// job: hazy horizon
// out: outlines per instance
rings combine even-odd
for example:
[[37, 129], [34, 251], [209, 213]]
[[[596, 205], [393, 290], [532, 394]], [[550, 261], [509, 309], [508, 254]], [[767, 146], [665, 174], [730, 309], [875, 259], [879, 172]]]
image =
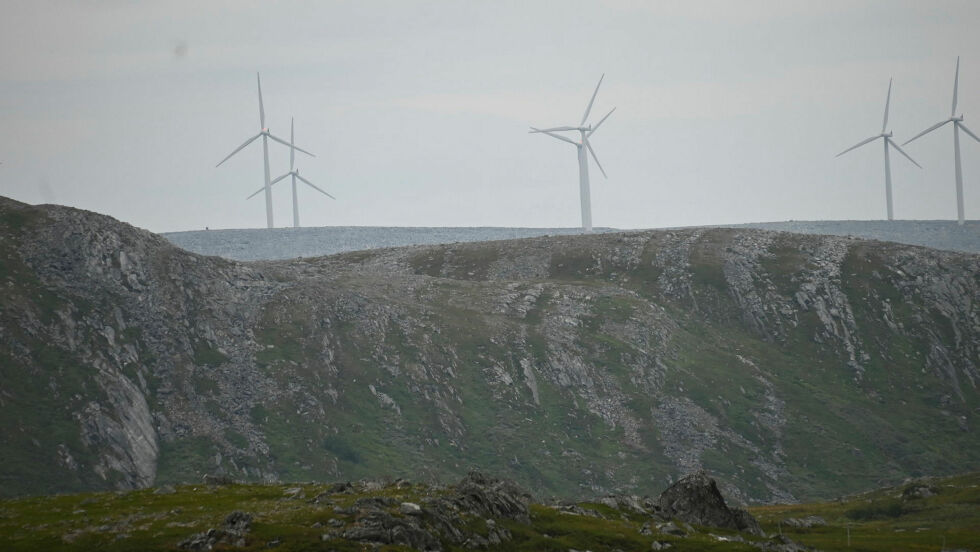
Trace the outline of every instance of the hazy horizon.
[[[73, 3], [7, 1], [0, 25], [0, 114], [6, 125], [0, 144], [0, 194], [29, 203], [58, 203], [100, 212], [154, 232], [265, 227], [263, 196], [244, 199], [262, 185], [262, 145], [255, 143], [217, 169], [214, 165], [259, 129], [255, 74], [261, 71], [267, 124], [275, 134], [288, 139], [290, 117], [296, 117], [296, 144], [318, 155], [296, 157], [303, 175], [338, 198], [336, 202], [304, 187], [299, 190], [303, 226], [373, 226], [566, 228], [580, 226], [577, 168], [573, 146], [527, 132], [529, 126], [577, 125], [599, 75], [606, 73], [591, 119], [618, 108], [591, 141], [609, 177], [590, 164], [593, 225], [627, 229], [806, 220], [876, 220], [885, 218], [883, 152], [874, 143], [835, 159], [835, 154], [880, 131], [888, 80], [894, 78], [889, 126], [899, 144], [949, 115], [956, 55], [961, 55], [958, 111], [974, 133], [980, 133], [980, 5], [972, 2], [649, 2], [619, 0], [603, 3], [497, 2], [231, 2], [143, 4], [112, 1]], [[893, 153], [891, 159], [896, 220], [952, 220], [956, 213], [951, 130], [946, 127], [903, 147], [924, 169]], [[980, 143], [961, 133], [966, 219], [980, 219]], [[292, 225], [290, 185], [284, 181], [273, 188], [276, 226]], [[270, 143], [273, 178], [288, 170], [288, 149]]]

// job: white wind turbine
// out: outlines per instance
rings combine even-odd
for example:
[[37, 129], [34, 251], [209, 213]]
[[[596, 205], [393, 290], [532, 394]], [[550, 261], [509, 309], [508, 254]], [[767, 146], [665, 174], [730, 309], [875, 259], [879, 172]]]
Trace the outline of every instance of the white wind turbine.
[[[294, 169], [294, 150], [299, 148], [293, 147], [294, 139], [294, 122], [291, 117], [291, 123], [290, 144], [291, 148], [290, 153], [290, 171], [272, 180], [268, 187], [270, 187], [288, 176], [292, 176], [292, 190], [294, 227], [299, 227], [299, 218], [296, 180], [299, 180], [332, 199], [337, 199], [300, 175], [298, 169]], [[245, 199], [250, 199], [266, 188], [261, 188]]]
[[271, 139], [289, 147], [315, 157], [313, 154], [295, 146], [271, 134], [269, 130], [265, 125], [265, 117], [261, 91], [261, 83], [259, 74], [257, 73], [259, 108], [261, 130], [258, 134], [250, 138], [232, 152], [215, 166], [219, 166], [258, 138], [262, 136], [264, 167], [264, 185], [266, 204], [267, 222], [268, 228], [274, 228], [273, 219], [269, 160], [268, 149], [268, 139]]
[[942, 121], [925, 130], [904, 143], [903, 145], [907, 144], [932, 131], [937, 129], [950, 122], [953, 122], [954, 150], [955, 174], [957, 202], [958, 224], [963, 226], [964, 222], [964, 208], [961, 161], [960, 152], [959, 130], [962, 130], [980, 143], [980, 139], [963, 124], [964, 118], [962, 114], [958, 117], [956, 116], [958, 81], [959, 59], [957, 56], [951, 114], [950, 118]]
[[889, 221], [893, 220], [893, 208], [891, 178], [889, 147], [893, 147], [915, 165], [920, 168], [922, 167], [917, 163], [892, 140], [893, 132], [886, 132], [888, 120], [890, 100], [890, 94], [892, 86], [892, 81], [890, 78], [882, 128], [880, 134], [871, 137], [845, 150], [837, 155], [837, 158], [844, 154], [880, 138], [884, 144], [885, 174], [886, 199], [887, 209], [887, 218]]
[[[583, 126], [589, 115], [599, 88], [604, 77], [603, 74], [586, 109], [579, 126], [575, 127], [567, 126], [542, 129], [531, 127], [530, 133], [543, 133], [576, 146], [578, 155], [580, 192], [583, 232], [592, 232], [591, 207], [588, 168], [588, 159], [585, 152], [587, 148], [605, 178], [606, 175], [588, 139], [614, 111], [615, 107], [608, 113], [594, 126]], [[554, 132], [579, 131], [582, 139], [577, 142]]]

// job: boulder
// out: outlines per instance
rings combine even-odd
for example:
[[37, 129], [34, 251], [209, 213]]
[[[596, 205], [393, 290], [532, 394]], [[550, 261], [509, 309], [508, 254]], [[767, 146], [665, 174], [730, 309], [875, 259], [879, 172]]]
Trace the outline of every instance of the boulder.
[[234, 511], [225, 518], [224, 522], [220, 528], [212, 528], [205, 532], [195, 534], [180, 542], [178, 548], [186, 550], [212, 550], [215, 546], [220, 544], [238, 547], [244, 547], [246, 543], [245, 537], [251, 528], [252, 515], [241, 511]]
[[421, 515], [422, 513], [421, 507], [417, 504], [410, 502], [402, 502], [399, 508], [400, 512], [404, 515]]
[[938, 494], [939, 490], [935, 486], [924, 484], [912, 484], [903, 489], [901, 496], [903, 500], [911, 500], [927, 498]]
[[694, 474], [683, 477], [662, 493], [659, 498], [658, 505], [663, 515], [693, 524], [719, 528], [734, 529], [756, 535], [763, 535], [762, 531], [754, 517], [745, 510], [729, 508], [725, 502], [714, 479], [710, 478], [703, 470]]

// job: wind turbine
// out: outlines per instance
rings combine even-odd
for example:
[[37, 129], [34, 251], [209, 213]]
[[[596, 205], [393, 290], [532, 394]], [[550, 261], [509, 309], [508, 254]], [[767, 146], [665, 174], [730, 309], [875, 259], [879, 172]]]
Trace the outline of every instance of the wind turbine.
[[957, 57], [952, 104], [951, 114], [950, 118], [942, 121], [930, 127], [904, 143], [903, 145], [907, 144], [932, 131], [937, 129], [950, 122], [953, 122], [955, 173], [957, 201], [958, 225], [964, 225], [964, 206], [961, 162], [960, 149], [959, 130], [962, 130], [980, 143], [980, 139], [963, 124], [964, 118], [962, 114], [958, 117], [956, 115], [958, 82], [959, 62], [959, 57]]
[[[270, 187], [288, 176], [292, 176], [292, 190], [294, 227], [299, 227], [299, 218], [296, 180], [298, 179], [332, 199], [337, 199], [301, 176], [298, 169], [294, 169], [294, 150], [299, 148], [293, 147], [294, 139], [294, 122], [291, 117], [290, 150], [290, 171], [272, 180], [268, 187]], [[266, 188], [261, 188], [245, 199], [250, 199]]]
[[260, 137], [262, 137], [264, 166], [264, 186], [266, 203], [267, 223], [269, 229], [274, 228], [273, 219], [269, 160], [268, 149], [268, 140], [271, 139], [289, 147], [315, 157], [313, 154], [295, 146], [271, 134], [269, 130], [265, 125], [265, 117], [261, 89], [261, 83], [259, 74], [257, 73], [259, 108], [261, 130], [258, 134], [250, 138], [232, 152], [215, 166], [218, 167], [241, 150]]
[[892, 86], [892, 79], [890, 79], [889, 84], [882, 128], [880, 134], [871, 137], [843, 151], [835, 157], [839, 157], [844, 154], [880, 138], [884, 144], [885, 174], [886, 199], [887, 209], [887, 218], [889, 221], [893, 220], [893, 208], [891, 178], [889, 147], [893, 147], [915, 165], [920, 168], [922, 167], [917, 163], [892, 140], [893, 132], [886, 132], [888, 120], [890, 100], [890, 94]]
[[[580, 191], [582, 222], [583, 231], [589, 234], [592, 230], [591, 207], [588, 168], [588, 158], [584, 150], [588, 150], [604, 177], [607, 177], [588, 139], [614, 111], [615, 107], [608, 113], [594, 126], [583, 126], [588, 118], [596, 96], [604, 76], [604, 73], [599, 81], [578, 127], [566, 126], [543, 129], [532, 127], [529, 133], [543, 133], [576, 146], [578, 156]], [[581, 138], [578, 142], [556, 133], [565, 131], [579, 131]]]

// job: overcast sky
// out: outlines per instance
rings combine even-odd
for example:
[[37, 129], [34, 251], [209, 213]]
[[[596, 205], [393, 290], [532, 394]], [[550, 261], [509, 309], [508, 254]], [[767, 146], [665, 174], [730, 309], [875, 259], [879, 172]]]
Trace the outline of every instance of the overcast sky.
[[[980, 1], [603, 1], [293, 1], [161, 2], [4, 0], [0, 6], [0, 194], [31, 203], [54, 202], [96, 211], [157, 232], [195, 229], [265, 227], [264, 197], [244, 198], [263, 184], [261, 147], [258, 141], [217, 169], [215, 164], [259, 129], [255, 74], [261, 71], [267, 124], [275, 134], [288, 138], [290, 116], [296, 116], [296, 143], [318, 155], [297, 160], [303, 175], [337, 197], [335, 202], [306, 187], [300, 190], [302, 225], [509, 226], [557, 227], [580, 225], [576, 148], [543, 135], [527, 135], [527, 127], [577, 125], [600, 74], [606, 73], [591, 119], [619, 108], [591, 139], [609, 179], [591, 165], [594, 225], [631, 228], [803, 219], [884, 219], [883, 150], [878, 142], [834, 159], [838, 152], [880, 131], [888, 79], [894, 77], [890, 126], [900, 143], [949, 115], [956, 55], [961, 55], [959, 107], [969, 128], [980, 135]], [[896, 218], [955, 219], [952, 129], [946, 126], [904, 148], [925, 170], [891, 155]], [[967, 218], [980, 219], [980, 144], [961, 134]], [[291, 195], [286, 182], [272, 189], [277, 226], [291, 226]], [[288, 170], [288, 149], [270, 144], [273, 177]]]

